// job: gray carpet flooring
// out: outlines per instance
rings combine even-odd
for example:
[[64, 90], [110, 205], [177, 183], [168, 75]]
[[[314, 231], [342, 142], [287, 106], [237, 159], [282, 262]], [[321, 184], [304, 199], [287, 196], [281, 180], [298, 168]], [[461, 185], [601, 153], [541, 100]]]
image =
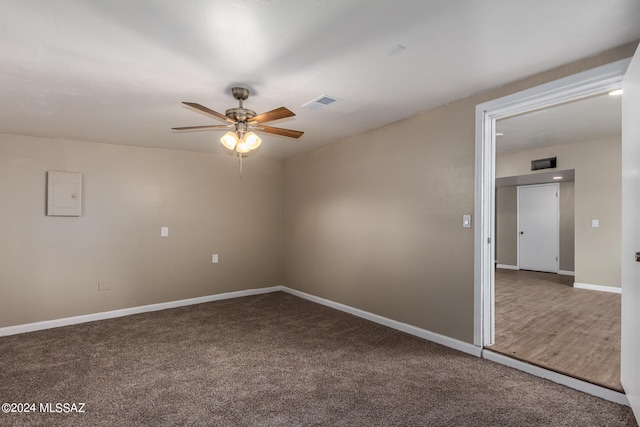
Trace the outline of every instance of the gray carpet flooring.
[[[569, 426], [637, 426], [630, 409], [483, 359], [477, 358], [281, 292], [149, 313], [0, 338], [0, 402], [37, 403], [35, 413], [0, 413], [0, 425], [165, 426], [181, 425], [226, 426], [312, 426], [522, 426], [526, 425]], [[84, 404], [84, 413], [64, 413], [65, 406], [55, 404]], [[49, 403], [52, 410], [60, 408], [62, 413], [40, 412], [39, 403]]]

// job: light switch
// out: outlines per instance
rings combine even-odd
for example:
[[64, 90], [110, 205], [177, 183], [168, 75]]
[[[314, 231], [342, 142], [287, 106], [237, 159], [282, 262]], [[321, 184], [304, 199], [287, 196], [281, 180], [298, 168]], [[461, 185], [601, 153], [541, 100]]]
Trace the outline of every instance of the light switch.
[[597, 219], [592, 219], [592, 228], [598, 228], [599, 226], [599, 220]]
[[163, 237], [167, 237], [169, 232], [169, 231], [168, 227], [161, 227], [161, 236]]
[[463, 228], [471, 228], [471, 223], [472, 217], [470, 214], [466, 214], [464, 215], [463, 216]]
[[218, 254], [213, 254], [212, 257], [212, 263], [218, 263]]

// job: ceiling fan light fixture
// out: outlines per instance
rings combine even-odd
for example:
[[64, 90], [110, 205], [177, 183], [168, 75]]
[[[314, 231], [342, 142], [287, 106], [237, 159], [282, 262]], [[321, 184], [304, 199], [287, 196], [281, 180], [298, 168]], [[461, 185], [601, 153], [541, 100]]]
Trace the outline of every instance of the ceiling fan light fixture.
[[235, 132], [230, 131], [223, 135], [220, 139], [220, 143], [221, 141], [222, 145], [231, 150], [234, 150], [238, 144], [239, 143], [239, 139]]
[[252, 149], [246, 141], [242, 141], [236, 145], [235, 150], [237, 152], [241, 154], [244, 154], [250, 152]]
[[[235, 130], [230, 130], [223, 135], [220, 141], [225, 148], [238, 154], [240, 165], [240, 173], [242, 176], [242, 155], [260, 147], [263, 140], [251, 130], [261, 131], [292, 138], [300, 138], [304, 132], [269, 126], [263, 126], [262, 123], [296, 116], [293, 112], [285, 107], [280, 107], [258, 115], [252, 110], [243, 107], [243, 101], [249, 97], [249, 90], [241, 87], [234, 87], [231, 94], [240, 103], [237, 108], [227, 109], [224, 115], [200, 104], [192, 102], [182, 102], [186, 105], [217, 119], [224, 121], [225, 125], [215, 125], [180, 127], [171, 129], [180, 131], [202, 129], [228, 129], [234, 126]], [[337, 100], [329, 97], [322, 97], [319, 104], [329, 104]]]
[[243, 141], [249, 148], [249, 150], [253, 150], [258, 148], [261, 144], [261, 139], [258, 135], [253, 132], [249, 132], [244, 135]]

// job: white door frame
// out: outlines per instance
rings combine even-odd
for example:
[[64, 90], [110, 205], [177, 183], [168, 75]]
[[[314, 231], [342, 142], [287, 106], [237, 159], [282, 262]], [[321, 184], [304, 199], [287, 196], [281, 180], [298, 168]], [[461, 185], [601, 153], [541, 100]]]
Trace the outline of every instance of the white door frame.
[[521, 190], [524, 188], [539, 187], [543, 186], [554, 187], [556, 194], [555, 202], [556, 218], [555, 226], [557, 239], [555, 243], [556, 249], [556, 266], [555, 273], [559, 272], [560, 258], [560, 221], [559, 198], [560, 186], [558, 182], [551, 183], [528, 185], [522, 185], [517, 187], [517, 206], [516, 210], [517, 214], [517, 229], [518, 233], [517, 254], [517, 265], [519, 270], [521, 267], [520, 257], [521, 253], [521, 241], [520, 234], [521, 230], [520, 217], [520, 206]]
[[589, 70], [481, 104], [476, 106], [476, 143], [475, 166], [476, 170], [475, 189], [475, 214], [476, 218], [474, 260], [474, 345], [484, 347], [493, 344], [495, 339], [494, 288], [495, 238], [494, 222], [495, 218], [495, 132], [496, 120], [538, 109], [603, 93], [620, 87], [625, 72], [631, 60], [629, 58]]

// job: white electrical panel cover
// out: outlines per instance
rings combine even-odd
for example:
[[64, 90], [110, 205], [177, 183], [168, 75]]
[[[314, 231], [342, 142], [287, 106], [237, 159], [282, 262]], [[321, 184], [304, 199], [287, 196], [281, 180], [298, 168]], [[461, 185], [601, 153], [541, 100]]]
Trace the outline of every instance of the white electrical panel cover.
[[47, 212], [48, 216], [81, 216], [81, 190], [82, 185], [81, 174], [77, 173], [53, 171], [48, 171]]

